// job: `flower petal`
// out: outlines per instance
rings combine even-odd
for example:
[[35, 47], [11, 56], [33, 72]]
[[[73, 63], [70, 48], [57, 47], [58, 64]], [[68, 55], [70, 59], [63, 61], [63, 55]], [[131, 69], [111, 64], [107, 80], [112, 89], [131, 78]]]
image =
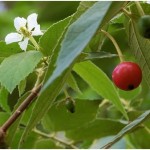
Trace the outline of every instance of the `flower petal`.
[[17, 17], [14, 19], [14, 25], [17, 31], [21, 30], [20, 29], [20, 27], [25, 27], [26, 25], [27, 20], [26, 19], [22, 17], [23, 18]]
[[34, 13], [30, 15], [29, 15], [27, 19], [28, 26], [27, 24], [28, 27], [29, 32], [30, 31], [38, 25], [37, 20], [37, 16], [39, 16], [35, 13]]
[[9, 44], [15, 42], [21, 41], [23, 39], [23, 35], [16, 33], [12, 33], [8, 34], [5, 38], [6, 45], [7, 44]]
[[32, 36], [34, 36], [43, 35], [42, 31], [40, 29], [40, 25], [37, 25], [34, 30], [33, 32], [32, 30]]
[[26, 51], [28, 43], [29, 38], [25, 38], [23, 41], [19, 42], [19, 45], [22, 50]]

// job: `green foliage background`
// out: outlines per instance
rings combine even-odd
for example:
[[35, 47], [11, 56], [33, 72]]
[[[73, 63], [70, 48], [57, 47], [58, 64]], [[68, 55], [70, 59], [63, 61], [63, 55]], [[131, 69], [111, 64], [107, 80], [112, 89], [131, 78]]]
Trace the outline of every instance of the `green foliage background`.
[[[140, 16], [134, 2], [126, 2], [122, 1], [118, 2], [79, 2], [73, 1], [53, 2], [19, 1], [17, 2], [11, 1], [0, 2], [0, 5], [6, 8], [0, 12], [0, 78], [1, 85], [0, 94], [0, 126], [4, 123], [24, 100], [30, 93], [36, 81], [37, 77], [36, 69], [42, 67], [42, 57], [49, 57], [48, 65], [42, 78], [44, 84], [39, 96], [14, 123], [9, 129], [6, 135], [5, 143], [0, 143], [0, 148], [6, 147], [13, 148], [50, 148], [54, 149], [59, 148], [101, 148], [106, 144], [112, 148], [150, 148], [149, 142], [150, 138], [149, 112], [150, 104], [149, 100], [150, 98], [149, 89], [150, 81], [149, 77], [150, 73], [149, 54], [149, 41], [140, 36], [137, 29], [137, 21]], [[143, 79], [141, 85], [136, 89], [128, 92], [117, 89], [111, 81], [111, 74], [115, 66], [120, 62], [114, 46], [110, 40], [99, 30], [102, 29], [106, 31], [113, 36], [124, 54], [125, 60], [138, 62], [143, 72]], [[22, 52], [17, 43], [6, 45], [4, 41], [5, 36], [11, 32], [15, 32], [13, 21], [15, 17], [26, 17], [32, 13], [38, 13], [38, 21], [44, 34], [43, 36], [35, 38], [41, 47], [41, 52], [36, 51], [30, 42], [26, 53]], [[68, 95], [75, 101], [75, 112], [71, 113], [65, 106], [65, 100]], [[150, 5], [145, 3], [141, 3], [145, 14], [149, 14]], [[124, 14], [122, 10], [123, 7], [132, 13], [131, 17]], [[109, 142], [115, 143], [113, 146]]]

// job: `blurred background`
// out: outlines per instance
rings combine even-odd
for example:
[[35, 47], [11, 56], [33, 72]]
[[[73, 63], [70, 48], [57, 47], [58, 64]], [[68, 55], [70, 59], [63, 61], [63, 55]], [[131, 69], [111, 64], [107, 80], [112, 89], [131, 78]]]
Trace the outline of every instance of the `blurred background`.
[[79, 0], [78, 2], [74, 1], [48, 1], [50, 2], [46, 1], [0, 1], [0, 40], [3, 40], [8, 33], [16, 31], [15, 30], [13, 23], [13, 21], [15, 17], [23, 17], [25, 18], [32, 13], [37, 13], [38, 15], [38, 23], [40, 23], [41, 27], [42, 30], [46, 30], [50, 25], [71, 15], [75, 12], [79, 4]]

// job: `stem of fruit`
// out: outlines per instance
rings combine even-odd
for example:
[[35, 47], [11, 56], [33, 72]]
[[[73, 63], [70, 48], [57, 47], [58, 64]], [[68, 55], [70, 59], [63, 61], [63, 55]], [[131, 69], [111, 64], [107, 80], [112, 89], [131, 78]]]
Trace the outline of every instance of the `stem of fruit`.
[[141, 6], [139, 1], [135, 1], [136, 6], [140, 15], [142, 16], [146, 15], [145, 14]]
[[73, 149], [77, 149], [79, 148], [75, 146], [71, 143], [69, 143], [58, 138], [52, 135], [44, 133], [36, 129], [33, 130], [33, 131], [38, 134], [44, 137], [52, 139], [52, 140], [60, 143], [64, 145]]
[[16, 110], [0, 128], [1, 133], [2, 132], [5, 132], [5, 134], [7, 130], [17, 119], [28, 106], [38, 95], [39, 91], [40, 92], [42, 85], [41, 83], [40, 85], [37, 85], [39, 86], [33, 88], [30, 95], [26, 98], [23, 102]]
[[112, 42], [116, 49], [121, 62], [125, 61], [124, 60], [123, 55], [117, 43], [113, 37], [107, 32], [103, 30], [100, 31], [105, 34]]

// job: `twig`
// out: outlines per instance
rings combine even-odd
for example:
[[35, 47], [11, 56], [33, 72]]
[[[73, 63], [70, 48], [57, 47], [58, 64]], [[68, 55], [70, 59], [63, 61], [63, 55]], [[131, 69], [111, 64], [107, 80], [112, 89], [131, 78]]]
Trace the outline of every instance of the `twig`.
[[69, 143], [58, 138], [52, 135], [44, 133], [36, 129], [33, 130], [33, 131], [38, 134], [44, 137], [46, 137], [58, 142], [66, 146], [68, 146], [73, 149], [78, 149], [78, 147], [77, 147], [71, 143]]
[[4, 132], [5, 133], [10, 126], [16, 121], [14, 120], [18, 120], [17, 119], [28, 106], [38, 95], [39, 91], [41, 90], [42, 84], [40, 84], [40, 85], [32, 89], [31, 93], [23, 102], [17, 109], [10, 117], [11, 118], [7, 118], [9, 119], [0, 127], [0, 132]]

